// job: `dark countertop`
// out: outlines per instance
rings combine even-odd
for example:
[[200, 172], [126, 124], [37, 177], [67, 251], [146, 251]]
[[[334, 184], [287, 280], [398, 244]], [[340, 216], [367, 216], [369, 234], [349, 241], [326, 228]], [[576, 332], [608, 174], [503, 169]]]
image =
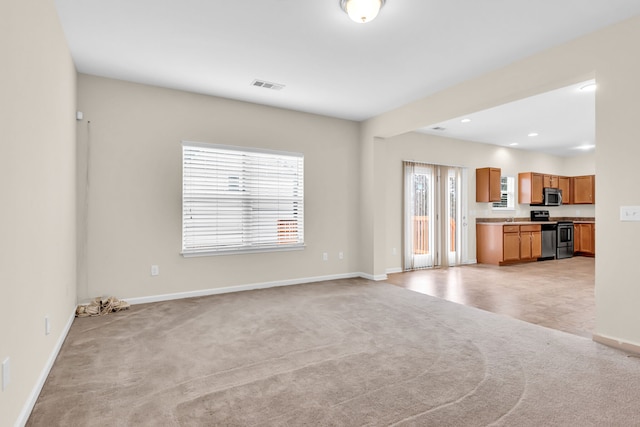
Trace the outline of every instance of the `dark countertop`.
[[503, 218], [493, 217], [491, 218], [476, 218], [476, 223], [492, 223], [511, 224], [515, 223], [519, 224], [526, 223], [526, 224], [533, 223], [554, 223], [560, 221], [571, 221], [581, 223], [595, 223], [595, 218], [591, 217], [552, 217], [550, 221], [532, 222], [529, 217], [519, 217], [513, 218], [513, 222], [509, 218]]

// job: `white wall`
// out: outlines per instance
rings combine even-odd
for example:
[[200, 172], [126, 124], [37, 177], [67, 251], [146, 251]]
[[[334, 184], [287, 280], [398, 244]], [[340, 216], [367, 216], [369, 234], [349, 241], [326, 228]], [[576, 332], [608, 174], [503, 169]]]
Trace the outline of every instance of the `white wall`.
[[[359, 152], [357, 123], [241, 102], [84, 75], [80, 75], [78, 89], [79, 109], [83, 111], [85, 120], [78, 124], [79, 170], [82, 205], [89, 208], [80, 211], [82, 257], [79, 278], [80, 300], [106, 294], [129, 298], [188, 292], [241, 285], [339, 275], [358, 272], [358, 200]], [[185, 258], [181, 257], [181, 140], [187, 140], [300, 152], [305, 155], [305, 249], [301, 251]], [[159, 265], [160, 275], [152, 278], [149, 271], [152, 264]], [[88, 164], [88, 191], [83, 189]], [[322, 252], [329, 252], [329, 261], [322, 261]], [[344, 252], [344, 260], [337, 259], [339, 251]]]
[[[535, 172], [566, 175], [585, 175], [595, 173], [593, 162], [588, 160], [593, 156], [581, 156], [573, 158], [566, 158], [486, 144], [482, 144], [412, 132], [385, 140], [386, 202], [386, 271], [397, 271], [402, 266], [402, 219], [403, 179], [402, 162], [406, 160], [445, 165], [459, 166], [468, 168], [468, 200], [466, 201], [469, 215], [466, 231], [468, 244], [468, 259], [472, 261], [476, 259], [475, 218], [500, 217], [529, 217], [531, 206], [524, 204], [516, 204], [516, 211], [492, 211], [490, 203], [475, 203], [475, 169], [485, 167], [500, 167], [504, 176], [515, 176], [517, 193], [517, 175], [521, 172]], [[568, 205], [559, 207], [548, 207], [552, 216], [579, 216], [594, 217], [595, 208], [591, 205]], [[396, 255], [392, 254], [396, 247]]]
[[[0, 114], [0, 191], [2, 208], [0, 214], [0, 360], [10, 359], [10, 383], [4, 391], [0, 390], [0, 427], [25, 421], [45, 373], [74, 313], [76, 297], [75, 268], [75, 121], [76, 73], [58, 19], [53, 0], [1, 2], [0, 9]], [[51, 334], [45, 335], [45, 315], [50, 318]]]

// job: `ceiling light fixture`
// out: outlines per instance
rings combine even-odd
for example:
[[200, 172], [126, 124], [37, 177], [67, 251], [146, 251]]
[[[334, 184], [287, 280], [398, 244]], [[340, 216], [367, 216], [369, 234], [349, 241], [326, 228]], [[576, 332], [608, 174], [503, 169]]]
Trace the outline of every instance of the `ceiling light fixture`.
[[354, 22], [363, 23], [369, 22], [376, 18], [380, 10], [385, 4], [386, 0], [340, 0], [340, 6]]
[[516, 146], [519, 144], [517, 143], [511, 143], [508, 145], [512, 146]]
[[591, 92], [596, 90], [597, 86], [595, 82], [590, 82], [580, 87], [580, 90], [584, 92]]
[[465, 118], [461, 120], [461, 123], [469, 123], [473, 120], [469, 118]]
[[538, 133], [534, 132], [530, 133], [527, 135], [530, 137], [535, 137], [539, 135]]

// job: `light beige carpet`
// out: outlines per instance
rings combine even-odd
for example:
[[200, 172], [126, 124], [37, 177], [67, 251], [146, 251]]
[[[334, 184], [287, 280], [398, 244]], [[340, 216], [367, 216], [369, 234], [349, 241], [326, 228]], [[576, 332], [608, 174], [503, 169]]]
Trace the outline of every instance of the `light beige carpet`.
[[131, 310], [97, 318], [76, 319], [27, 424], [31, 426], [78, 426], [101, 425], [132, 426], [260, 426], [387, 426], [567, 426], [640, 425], [640, 360], [582, 338], [380, 283], [354, 279], [133, 306]]

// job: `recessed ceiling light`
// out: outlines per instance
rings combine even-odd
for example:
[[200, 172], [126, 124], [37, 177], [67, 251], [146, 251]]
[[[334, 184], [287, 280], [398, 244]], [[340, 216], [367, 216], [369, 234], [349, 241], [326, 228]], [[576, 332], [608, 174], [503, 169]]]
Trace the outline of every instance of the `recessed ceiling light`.
[[511, 143], [508, 145], [512, 146], [516, 146], [519, 144], [517, 143]]
[[584, 92], [591, 92], [596, 90], [597, 86], [595, 82], [590, 82], [580, 87], [580, 90]]
[[470, 118], [465, 118], [461, 120], [461, 123], [468, 123], [472, 121]]
[[581, 146], [575, 147], [575, 149], [583, 150], [586, 151], [595, 148], [595, 145], [590, 144], [586, 144]]
[[527, 135], [530, 137], [535, 137], [539, 135], [539, 134], [535, 132], [532, 132]]

